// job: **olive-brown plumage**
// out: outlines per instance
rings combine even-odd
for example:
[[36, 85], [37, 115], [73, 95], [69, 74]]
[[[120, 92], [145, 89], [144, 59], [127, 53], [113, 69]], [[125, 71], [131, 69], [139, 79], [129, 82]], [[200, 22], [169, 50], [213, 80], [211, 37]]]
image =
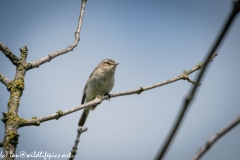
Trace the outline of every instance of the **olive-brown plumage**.
[[[83, 104], [93, 100], [96, 96], [103, 96], [109, 94], [109, 93], [112, 89], [114, 85], [114, 77], [116, 66], [119, 64], [114, 61], [115, 60], [110, 59], [106, 59], [102, 61], [99, 64], [91, 74], [87, 82], [83, 91], [82, 99], [81, 104]], [[86, 107], [82, 113], [82, 114], [79, 121], [78, 126], [84, 126], [84, 125], [89, 114], [90, 110], [94, 110], [97, 107], [95, 106], [89, 106], [91, 107]]]

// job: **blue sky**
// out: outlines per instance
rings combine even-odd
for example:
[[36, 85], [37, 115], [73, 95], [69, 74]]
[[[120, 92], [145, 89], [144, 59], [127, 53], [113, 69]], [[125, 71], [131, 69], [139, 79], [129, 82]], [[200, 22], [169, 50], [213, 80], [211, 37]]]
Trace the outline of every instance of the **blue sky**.
[[[188, 0], [176, 1], [139, 1], [133, 0], [125, 1], [119, 0], [109, 1], [88, 0], [86, 7], [81, 34], [81, 40], [78, 46], [71, 52], [61, 56], [35, 69], [28, 71], [25, 77], [25, 89], [19, 106], [19, 116], [29, 119], [34, 116], [40, 117], [54, 113], [59, 110], [66, 110], [80, 105], [83, 89], [89, 75], [101, 60], [108, 58], [114, 59], [119, 64], [116, 71], [115, 84], [112, 93], [131, 90], [161, 82], [177, 76], [184, 70], [189, 70], [202, 61], [231, 9], [231, 0], [212, 0], [192, 1]], [[186, 81], [180, 81], [139, 94], [115, 98], [110, 101], [104, 101], [95, 111], [91, 112], [86, 124], [88, 131], [81, 135], [81, 140], [79, 144], [76, 159], [93, 160], [99, 159], [110, 160], [131, 160], [135, 159], [142, 160], [153, 159], [156, 153], [163, 142], [171, 127], [182, 103], [183, 99], [192, 85]], [[239, 79], [240, 39], [240, 20], [238, 15], [231, 29], [218, 50], [218, 55], [210, 66], [195, 99], [190, 108], [165, 158], [166, 160], [185, 159], [190, 159], [199, 148], [215, 133], [239, 115], [240, 111], [240, 87], [238, 83]], [[29, 49], [27, 61], [32, 62], [56, 51], [64, 48], [73, 43], [80, 9], [80, 1], [75, 0], [70, 2], [61, 0], [49, 1], [45, 0], [39, 1], [10, 1], [1, 2], [0, 17], [1, 21], [0, 30], [0, 41], [11, 49], [13, 53], [19, 56], [19, 48], [26, 45]], [[28, 153], [36, 151], [43, 151], [60, 154], [69, 153], [76, 137], [77, 124], [82, 111], [78, 111], [63, 118], [42, 123], [39, 127], [31, 126], [18, 129], [20, 135], [17, 153], [24, 151]], [[214, 145], [201, 160], [224, 159], [238, 160], [240, 156], [239, 150], [240, 146], [239, 139], [240, 127], [238, 126]], [[0, 53], [0, 72], [10, 79], [14, 78], [15, 68], [12, 64], [4, 55]], [[9, 93], [4, 85], [0, 84], [0, 112], [6, 112]], [[0, 122], [0, 138], [3, 139], [4, 131], [4, 125]], [[190, 78], [195, 79], [197, 74], [191, 74]]]

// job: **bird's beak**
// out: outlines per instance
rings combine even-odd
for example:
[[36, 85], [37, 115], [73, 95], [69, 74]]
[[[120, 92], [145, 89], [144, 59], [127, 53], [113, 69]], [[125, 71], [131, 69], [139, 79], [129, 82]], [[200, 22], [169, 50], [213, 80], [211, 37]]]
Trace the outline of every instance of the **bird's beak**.
[[116, 66], [120, 63], [116, 63], [114, 65]]

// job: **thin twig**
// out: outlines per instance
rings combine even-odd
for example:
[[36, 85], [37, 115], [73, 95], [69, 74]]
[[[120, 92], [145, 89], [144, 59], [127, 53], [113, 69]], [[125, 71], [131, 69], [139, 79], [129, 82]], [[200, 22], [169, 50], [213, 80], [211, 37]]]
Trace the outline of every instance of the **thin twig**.
[[78, 133], [73, 147], [71, 151], [71, 154], [69, 160], [73, 160], [75, 157], [77, 149], [77, 146], [80, 141], [80, 137], [81, 133], [85, 132], [86, 130], [87, 132], [87, 128], [83, 127], [79, 127], [77, 131]]
[[12, 81], [10, 80], [0, 72], [0, 80], [7, 88], [8, 84]]
[[[102, 99], [98, 98], [94, 99], [94, 100], [76, 107], [72, 108], [68, 110], [62, 111], [57, 111], [56, 113], [42, 117], [38, 118], [35, 117], [29, 120], [26, 119], [24, 123], [20, 124], [20, 127], [32, 125], [40, 125], [41, 122], [44, 122], [49, 120], [58, 119], [61, 117], [66, 115], [77, 111], [92, 105], [100, 104], [103, 100], [106, 100], [110, 97], [106, 96], [105, 96], [101, 98]], [[194, 67], [188, 71], [186, 71], [178, 76], [163, 82], [159, 83], [146, 87], [140, 87], [139, 89], [123, 92], [116, 93], [114, 94], [110, 94], [111, 99], [112, 98], [122, 96], [130, 95], [135, 94], [139, 94], [142, 92], [162, 86], [167, 84], [172, 83], [179, 80], [184, 80], [186, 79], [186, 75], [192, 74], [194, 72], [202, 68], [202, 66], [205, 63], [199, 63], [199, 64]], [[200, 64], [202, 65], [198, 65]], [[194, 83], [195, 85], [195, 82]]]
[[211, 147], [212, 145], [224, 135], [230, 131], [232, 129], [237, 126], [240, 122], [240, 115], [238, 116], [230, 123], [215, 134], [202, 146], [192, 158], [191, 160], [197, 160], [203, 156]]
[[4, 53], [7, 58], [9, 58], [10, 61], [16, 66], [18, 63], [19, 59], [16, 55], [15, 56], [12, 52], [7, 46], [0, 42], [0, 49], [2, 52], [3, 53]]
[[205, 65], [203, 65], [203, 69], [200, 72], [197, 78], [196, 84], [194, 85], [190, 91], [190, 94], [186, 96], [186, 97], [180, 111], [178, 116], [176, 119], [175, 123], [172, 128], [162, 147], [157, 154], [156, 158], [157, 160], [161, 160], [164, 156], [176, 132], [180, 125], [188, 107], [194, 97], [198, 85], [208, 65], [209, 61], [211, 61], [212, 58], [214, 58], [213, 55], [220, 44], [225, 35], [234, 19], [237, 13], [239, 12], [240, 8], [240, 1], [238, 0], [233, 3], [233, 6], [232, 11], [230, 15], [219, 34], [214, 44], [211, 49], [207, 55], [207, 56], [205, 59]]
[[86, 2], [88, 0], [82, 0], [80, 16], [79, 17], [78, 25], [75, 33], [75, 39], [74, 43], [66, 48], [67, 49], [60, 50], [48, 55], [47, 56], [33, 62], [27, 64], [27, 66], [26, 66], [28, 70], [31, 69], [36, 68], [43, 64], [47, 62], [49, 62], [56, 57], [66, 53], [70, 51], [74, 51], [72, 50], [77, 46], [79, 41], [80, 41], [80, 33], [82, 25], [83, 18]]

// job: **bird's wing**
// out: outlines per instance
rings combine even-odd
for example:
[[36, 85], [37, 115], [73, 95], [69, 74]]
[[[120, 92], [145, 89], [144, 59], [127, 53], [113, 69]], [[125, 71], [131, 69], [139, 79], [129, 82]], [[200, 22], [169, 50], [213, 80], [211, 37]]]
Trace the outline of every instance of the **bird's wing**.
[[86, 96], [86, 94], [87, 84], [86, 84], [83, 91], [81, 104], [84, 104]]
[[[86, 82], [86, 84], [83, 91], [81, 104], [84, 104], [86, 96], [87, 84]], [[93, 73], [96, 71], [98, 67], [96, 67], [92, 73], [90, 75], [88, 79], [91, 77], [92, 77]]]

